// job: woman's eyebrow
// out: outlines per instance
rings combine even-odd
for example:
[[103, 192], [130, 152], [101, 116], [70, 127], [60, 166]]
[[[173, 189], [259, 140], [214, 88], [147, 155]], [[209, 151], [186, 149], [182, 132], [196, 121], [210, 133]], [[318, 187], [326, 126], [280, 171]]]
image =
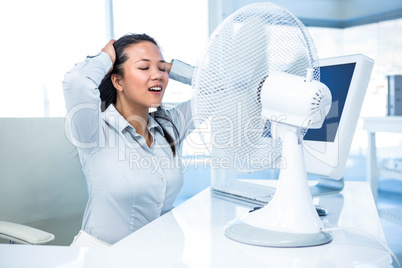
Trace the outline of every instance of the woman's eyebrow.
[[[134, 63], [136, 63], [142, 61], [150, 62], [152, 60], [146, 59], [139, 59], [139, 60]], [[166, 63], [166, 61], [164, 60], [160, 60], [159, 63]]]
[[134, 63], [136, 63], [141, 61], [145, 61], [149, 62], [151, 60], [147, 59], [139, 59], [139, 60]]

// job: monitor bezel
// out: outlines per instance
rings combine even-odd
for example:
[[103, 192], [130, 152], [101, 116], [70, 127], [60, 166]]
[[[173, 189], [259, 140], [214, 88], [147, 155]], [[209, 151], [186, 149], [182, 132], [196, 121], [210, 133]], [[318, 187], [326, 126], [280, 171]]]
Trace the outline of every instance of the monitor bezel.
[[338, 180], [342, 179], [346, 165], [352, 142], [360, 114], [361, 109], [367, 89], [374, 63], [373, 60], [362, 54], [349, 55], [322, 59], [319, 60], [320, 67], [355, 63], [355, 67], [344, 107], [334, 141], [330, 142], [303, 140], [303, 150], [307, 173], [324, 178]]

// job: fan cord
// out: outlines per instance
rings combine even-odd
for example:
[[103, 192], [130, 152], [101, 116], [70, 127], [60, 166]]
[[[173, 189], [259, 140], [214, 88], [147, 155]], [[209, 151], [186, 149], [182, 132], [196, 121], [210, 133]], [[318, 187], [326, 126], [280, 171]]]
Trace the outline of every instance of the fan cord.
[[396, 256], [395, 255], [385, 242], [380, 239], [377, 237], [367, 232], [363, 231], [359, 229], [346, 227], [334, 227], [332, 228], [324, 228], [320, 230], [325, 231], [333, 231], [344, 230], [351, 231], [357, 233], [362, 234], [366, 236], [370, 237], [374, 239], [382, 245], [390, 254], [395, 261], [398, 267], [401, 268], [401, 266]]

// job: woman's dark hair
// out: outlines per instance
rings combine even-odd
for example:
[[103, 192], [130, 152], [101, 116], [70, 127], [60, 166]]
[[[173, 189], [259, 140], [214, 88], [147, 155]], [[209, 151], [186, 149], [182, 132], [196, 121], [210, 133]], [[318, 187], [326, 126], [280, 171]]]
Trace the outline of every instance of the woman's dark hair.
[[[150, 42], [159, 47], [157, 43], [153, 38], [146, 34], [128, 34], [118, 39], [113, 45], [115, 50], [116, 55], [116, 59], [111, 72], [106, 75], [99, 86], [100, 95], [102, 112], [106, 110], [111, 104], [116, 105], [116, 98], [117, 94], [116, 89], [113, 84], [111, 78], [112, 75], [115, 74], [123, 76], [123, 64], [127, 61], [128, 57], [125, 51], [126, 48], [132, 45], [137, 44], [144, 42]], [[172, 150], [173, 156], [177, 155], [176, 154], [176, 142], [174, 138], [165, 130], [159, 122], [160, 119], [166, 120], [172, 124], [175, 133], [177, 137], [177, 141], [181, 140], [180, 139], [178, 131], [176, 127], [170, 119], [170, 118], [163, 116], [161, 112], [157, 111], [157, 112], [152, 113], [152, 116], [162, 128], [163, 133]]]

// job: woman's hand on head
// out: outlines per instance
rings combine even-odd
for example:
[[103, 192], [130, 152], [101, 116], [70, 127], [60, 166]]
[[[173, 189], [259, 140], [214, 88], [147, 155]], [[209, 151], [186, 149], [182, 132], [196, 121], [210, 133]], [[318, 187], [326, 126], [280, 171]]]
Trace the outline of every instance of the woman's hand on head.
[[171, 73], [170, 72], [172, 66], [172, 63], [166, 62], [166, 69], [167, 73]]
[[104, 46], [101, 51], [107, 53], [109, 56], [113, 64], [114, 65], [116, 58], [116, 53], [113, 44], [114, 44], [116, 40], [112, 39]]

